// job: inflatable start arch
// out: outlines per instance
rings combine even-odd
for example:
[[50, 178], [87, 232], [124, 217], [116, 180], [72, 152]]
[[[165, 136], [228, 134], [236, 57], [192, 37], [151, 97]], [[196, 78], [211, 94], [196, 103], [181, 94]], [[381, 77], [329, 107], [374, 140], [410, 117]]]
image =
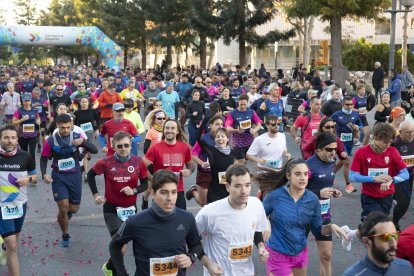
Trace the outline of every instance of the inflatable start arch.
[[112, 40], [98, 28], [94, 26], [76, 27], [35, 26], [0, 26], [0, 45], [8, 44], [15, 45], [44, 45], [67, 46], [80, 45], [89, 46], [100, 53], [104, 57], [106, 65], [111, 68], [118, 70], [123, 67], [123, 55], [122, 48]]

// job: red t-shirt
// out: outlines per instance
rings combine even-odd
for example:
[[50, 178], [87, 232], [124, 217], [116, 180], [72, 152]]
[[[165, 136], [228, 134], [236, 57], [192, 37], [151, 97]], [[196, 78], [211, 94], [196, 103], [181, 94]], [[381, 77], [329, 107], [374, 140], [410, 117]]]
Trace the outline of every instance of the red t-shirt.
[[[301, 128], [302, 132], [301, 139], [302, 143], [301, 144], [301, 149], [312, 137], [312, 136], [316, 134], [318, 130], [318, 128], [322, 118], [320, 114], [319, 113], [317, 114], [313, 114], [311, 115], [311, 119], [307, 127], [306, 126], [308, 122], [308, 115], [303, 116], [303, 115], [298, 116], [294, 123], [294, 125], [297, 129]], [[306, 127], [306, 131], [303, 131], [305, 127]]]
[[410, 261], [414, 268], [414, 224], [413, 224], [407, 228], [403, 231], [401, 232], [400, 237], [398, 241], [397, 248], [397, 257]]
[[179, 173], [179, 177], [178, 192], [184, 191], [183, 177], [179, 172], [185, 168], [185, 163], [190, 162], [192, 158], [190, 149], [189, 145], [181, 141], [177, 141], [176, 144], [172, 145], [167, 144], [165, 141], [160, 141], [162, 142], [150, 146], [145, 156], [145, 158], [153, 163], [154, 172], [161, 169], [167, 169], [175, 173]]
[[[366, 176], [372, 176], [384, 174], [388, 175], [392, 177], [398, 175], [399, 171], [407, 167], [396, 148], [392, 147], [388, 147], [384, 152], [377, 154], [371, 148], [369, 144], [356, 151], [350, 169], [351, 170]], [[391, 194], [394, 194], [395, 189], [394, 187], [394, 183], [392, 183], [389, 190], [385, 191], [380, 190], [381, 183], [367, 182], [362, 182], [362, 193], [375, 198], [382, 198]]]
[[97, 175], [104, 174], [105, 184], [105, 197], [107, 202], [118, 207], [128, 207], [136, 205], [137, 195], [128, 196], [124, 192], [120, 192], [121, 189], [128, 186], [132, 189], [138, 187], [138, 179], [144, 179], [148, 177], [148, 171], [142, 159], [139, 157], [132, 155], [129, 161], [124, 162], [120, 162], [113, 156], [98, 160], [93, 169]]
[[137, 135], [138, 133], [136, 128], [132, 122], [126, 119], [122, 119], [119, 123], [113, 119], [109, 120], [109, 121], [105, 122], [101, 130], [101, 134], [105, 136], [106, 134], [107, 136], [107, 147], [108, 149], [107, 156], [111, 156], [115, 153], [112, 147], [112, 138], [115, 133], [119, 131], [123, 131], [130, 134], [133, 137]]

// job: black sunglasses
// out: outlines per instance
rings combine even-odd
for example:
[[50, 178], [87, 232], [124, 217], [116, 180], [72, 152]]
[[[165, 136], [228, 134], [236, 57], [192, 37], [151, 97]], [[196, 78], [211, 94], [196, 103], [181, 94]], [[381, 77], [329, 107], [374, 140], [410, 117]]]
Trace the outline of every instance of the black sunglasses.
[[324, 128], [329, 129], [335, 129], [336, 125], [331, 125], [333, 126], [324, 126]]
[[166, 120], [166, 117], [156, 117], [157, 120]]
[[274, 127], [276, 126], [280, 126], [280, 123], [267, 123], [270, 125]]
[[349, 103], [344, 105], [348, 106], [353, 106], [355, 104], [351, 103]]
[[116, 147], [118, 149], [126, 148], [130, 148], [131, 145], [129, 144], [117, 144]]
[[330, 152], [335, 151], [338, 149], [336, 148], [324, 148], [325, 151]]

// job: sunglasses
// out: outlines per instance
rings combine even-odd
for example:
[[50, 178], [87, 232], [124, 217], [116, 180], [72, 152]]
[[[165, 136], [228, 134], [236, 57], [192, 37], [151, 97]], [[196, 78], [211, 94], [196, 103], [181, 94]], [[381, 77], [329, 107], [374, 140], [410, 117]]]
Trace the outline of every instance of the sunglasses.
[[381, 234], [366, 236], [367, 238], [372, 237], [378, 237], [379, 240], [384, 242], [388, 242], [392, 240], [390, 239], [393, 239], [397, 241], [399, 238], [399, 232], [394, 232], [396, 233], [389, 233]]
[[329, 129], [335, 129], [336, 125], [333, 125], [329, 126], [324, 126], [324, 128]]
[[330, 152], [335, 151], [338, 149], [336, 148], [324, 148], [325, 151]]
[[133, 108], [133, 105], [125, 105], [124, 103], [124, 107], [127, 108]]
[[131, 145], [129, 144], [117, 144], [116, 147], [118, 149], [126, 148], [130, 148]]
[[63, 91], [63, 89], [56, 89], [56, 91]]
[[207, 84], [211, 84], [213, 82], [206, 82]]
[[86, 86], [77, 86], [80, 88], [84, 88]]
[[280, 123], [268, 123], [268, 125], [270, 125], [274, 127], [276, 126], [280, 126]]
[[348, 103], [350, 104], [344, 104], [347, 106], [353, 106], [355, 104], [352, 103]]
[[166, 117], [156, 117], [157, 120], [166, 120]]
[[257, 87], [253, 87], [250, 89], [257, 89]]

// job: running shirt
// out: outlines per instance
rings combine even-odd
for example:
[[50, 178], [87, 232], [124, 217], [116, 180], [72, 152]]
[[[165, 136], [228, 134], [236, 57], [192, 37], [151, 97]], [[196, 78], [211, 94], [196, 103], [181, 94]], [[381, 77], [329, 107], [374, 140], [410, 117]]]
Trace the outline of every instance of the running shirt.
[[26, 115], [30, 118], [19, 125], [18, 136], [21, 138], [32, 138], [37, 136], [38, 129], [39, 127], [36, 123], [36, 119], [40, 117], [39, 116], [37, 108], [33, 107], [29, 110], [27, 110], [23, 108], [19, 108], [14, 114], [14, 119], [20, 120], [21, 119]]
[[[395, 177], [401, 170], [406, 168], [406, 165], [395, 147], [388, 147], [384, 152], [377, 154], [372, 150], [370, 144], [356, 150], [350, 169], [350, 170], [365, 176], [376, 176], [384, 174], [393, 177]], [[381, 183], [367, 182], [362, 182], [362, 193], [375, 198], [382, 198], [394, 194], [395, 190], [394, 183], [391, 184], [390, 189], [383, 191], [380, 190]]]
[[[320, 113], [317, 114], [309, 114], [298, 116], [294, 123], [294, 126], [298, 129], [300, 128], [302, 132], [301, 139], [301, 150], [307, 142], [317, 133], [318, 129], [320, 123], [323, 118]], [[311, 116], [310, 121], [308, 116]]]
[[128, 207], [136, 205], [137, 195], [129, 196], [122, 192], [120, 190], [128, 186], [132, 189], [137, 187], [138, 180], [147, 178], [148, 174], [147, 168], [141, 158], [131, 154], [131, 158], [125, 162], [120, 162], [113, 156], [98, 160], [93, 169], [97, 175], [104, 174], [105, 184], [105, 197], [107, 202], [118, 207]]
[[151, 141], [151, 145], [158, 143], [162, 141], [162, 132], [157, 131], [155, 128], [152, 128], [146, 133], [145, 140], [149, 140]]
[[[196, 217], [196, 221], [199, 232], [204, 237], [204, 243], [203, 247], [206, 254], [212, 261], [220, 265], [223, 269], [226, 276], [255, 275], [253, 261], [252, 263], [253, 241], [255, 232], [263, 232], [267, 230], [267, 218], [262, 203], [255, 197], [249, 197], [245, 210], [236, 210], [231, 207], [227, 197], [202, 207]], [[204, 276], [209, 276], [208, 270], [204, 267]]]
[[231, 111], [225, 122], [225, 127], [231, 126], [235, 129], [239, 128], [246, 130], [242, 133], [233, 133], [233, 142], [235, 147], [249, 147], [252, 143], [254, 139], [253, 135], [250, 133], [250, 129], [256, 124], [261, 124], [262, 122], [258, 116], [257, 116], [256, 112], [249, 108], [247, 110], [242, 112], [237, 109]]
[[[173, 260], [176, 255], [183, 254], [187, 254], [187, 247], [191, 248], [201, 242], [201, 238], [198, 232], [195, 220], [192, 214], [178, 208], [175, 208], [176, 215], [171, 219], [162, 219], [151, 209], [145, 210], [133, 216], [130, 216], [124, 223], [114, 237], [120, 243], [125, 244], [132, 240], [133, 242], [133, 253], [135, 260], [136, 269], [135, 276], [166, 275], [175, 275], [182, 276], [186, 275], [186, 269], [175, 269], [176, 265]], [[156, 273], [149, 274], [151, 269]], [[166, 264], [161, 268], [162, 261]]]
[[276, 137], [273, 138], [269, 137], [268, 133], [264, 133], [256, 138], [254, 140], [247, 153], [247, 154], [256, 156], [258, 158], [265, 159], [267, 163], [263, 164], [257, 163], [257, 167], [268, 167], [276, 169], [281, 168], [283, 164], [283, 152], [287, 151], [286, 144], [286, 137], [284, 133], [277, 133]]
[[161, 92], [160, 92], [157, 97], [157, 100], [161, 100], [163, 110], [166, 112], [169, 117], [174, 119], [176, 117], [175, 114], [175, 103], [176, 103], [180, 102], [180, 98], [177, 92], [175, 91], [171, 91], [171, 93], [169, 93], [165, 90]]
[[35, 103], [36, 104], [38, 105], [34, 107], [38, 110], [39, 115], [41, 119], [41, 121], [46, 121], [47, 119], [48, 108], [48, 104], [49, 104], [47, 100], [44, 100], [43, 96], [38, 99], [32, 98], [32, 107]]
[[362, 98], [361, 98], [357, 95], [353, 97], [354, 108], [358, 110], [360, 117], [366, 117], [367, 111], [367, 96], [365, 96]]
[[167, 144], [164, 140], [159, 143], [154, 145], [151, 145], [144, 157], [153, 163], [154, 172], [161, 169], [167, 169], [175, 173], [179, 178], [178, 188], [178, 192], [183, 192], [184, 188], [183, 177], [180, 171], [184, 169], [186, 163], [191, 161], [192, 159], [191, 153], [189, 145], [185, 143], [180, 141], [176, 141], [176, 144], [172, 145]]
[[136, 128], [132, 122], [126, 119], [123, 119], [119, 122], [112, 119], [106, 122], [105, 122], [103, 126], [102, 125], [101, 133], [103, 136], [107, 136], [107, 145], [108, 151], [106, 155], [109, 156], [113, 155], [115, 152], [112, 147], [112, 138], [115, 133], [119, 131], [123, 131], [130, 134], [133, 137], [137, 135], [138, 135], [137, 129]]
[[346, 142], [351, 143], [353, 140], [353, 131], [350, 125], [350, 124], [357, 125], [361, 128], [363, 127], [359, 114], [355, 111], [353, 111], [348, 115], [341, 110], [336, 112], [330, 117], [337, 123], [336, 126], [336, 132], [337, 136], [341, 139], [341, 141], [345, 143]]
[[23, 204], [27, 202], [27, 193], [26, 186], [21, 186], [17, 184], [16, 180], [26, 176], [36, 174], [35, 162], [28, 152], [20, 150], [17, 150], [16, 154], [11, 156], [0, 155], [0, 207], [10, 204]]
[[399, 135], [397, 136], [395, 140], [391, 143], [391, 146], [395, 147], [400, 154], [403, 160], [407, 167], [408, 171], [412, 174], [414, 171], [414, 143], [412, 142], [409, 143], [403, 142]]

